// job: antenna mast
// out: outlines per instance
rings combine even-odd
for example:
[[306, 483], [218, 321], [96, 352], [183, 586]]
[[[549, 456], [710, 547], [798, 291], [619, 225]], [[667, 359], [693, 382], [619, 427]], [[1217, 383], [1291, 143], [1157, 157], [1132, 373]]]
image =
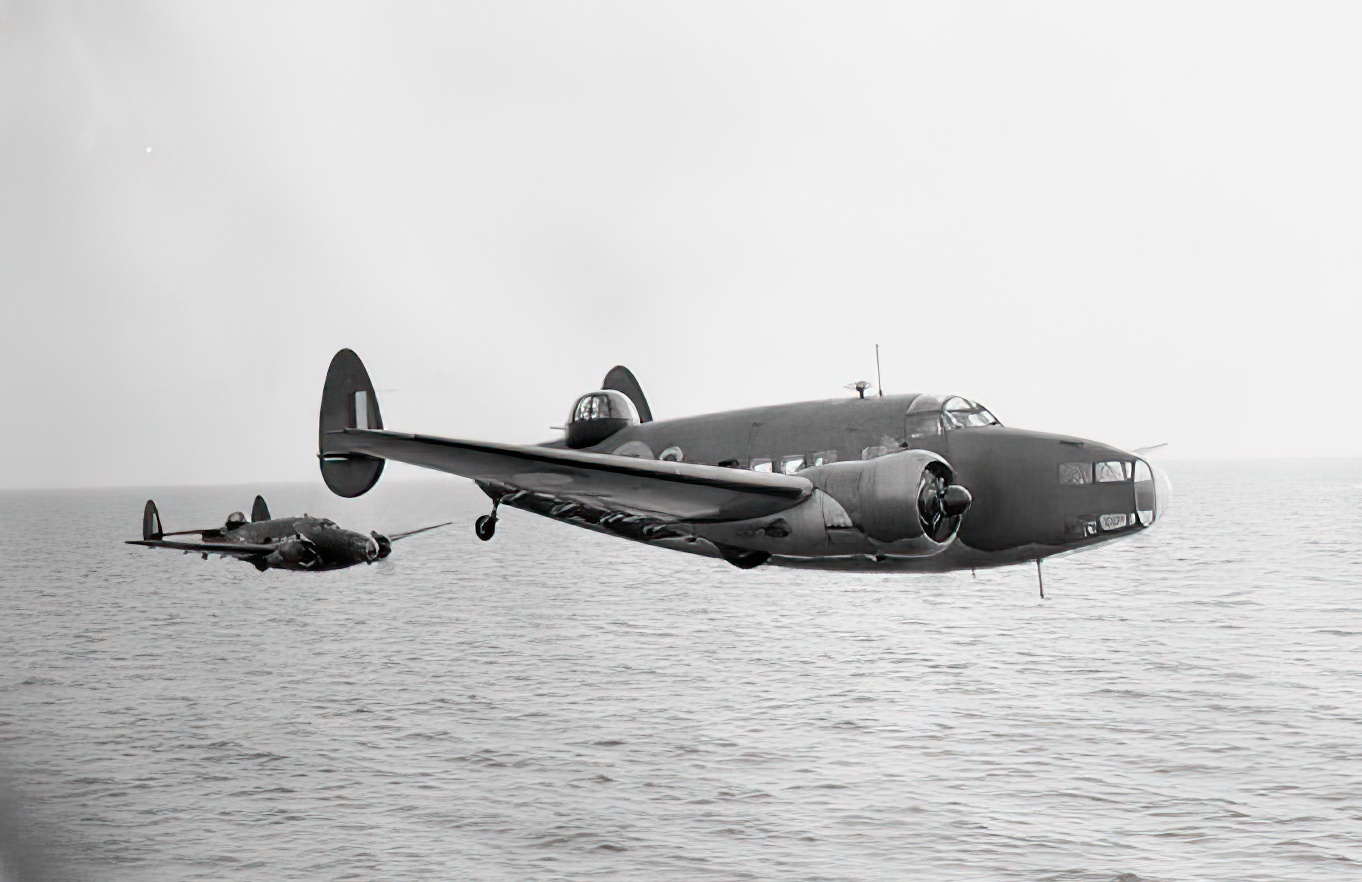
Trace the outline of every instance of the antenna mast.
[[879, 345], [877, 342], [875, 345], [877, 372], [877, 393], [879, 397], [883, 397], [882, 373], [881, 372]]

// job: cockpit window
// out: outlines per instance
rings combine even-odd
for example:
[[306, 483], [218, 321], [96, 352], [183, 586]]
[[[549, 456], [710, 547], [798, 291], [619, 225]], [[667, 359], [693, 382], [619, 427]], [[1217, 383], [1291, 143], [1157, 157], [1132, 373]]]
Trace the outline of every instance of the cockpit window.
[[1133, 462], [1125, 461], [1107, 461], [1095, 463], [1096, 481], [1100, 483], [1129, 481], [1132, 477]]
[[917, 395], [909, 407], [906, 416], [906, 437], [911, 438], [920, 438], [939, 435], [943, 432], [942, 407], [942, 400], [940, 396], [928, 394]]
[[1080, 485], [1092, 483], [1092, 464], [1088, 462], [1070, 462], [1059, 464], [1059, 483], [1063, 485]]
[[781, 472], [788, 475], [793, 475], [805, 467], [805, 458], [800, 454], [795, 456], [785, 456], [781, 458]]
[[948, 428], [958, 428], [992, 426], [1001, 426], [1000, 422], [983, 406], [958, 396], [947, 399], [941, 414]]
[[320, 519], [318, 522], [318, 526], [322, 528], [336, 528], [337, 526], [333, 520], [327, 519]]

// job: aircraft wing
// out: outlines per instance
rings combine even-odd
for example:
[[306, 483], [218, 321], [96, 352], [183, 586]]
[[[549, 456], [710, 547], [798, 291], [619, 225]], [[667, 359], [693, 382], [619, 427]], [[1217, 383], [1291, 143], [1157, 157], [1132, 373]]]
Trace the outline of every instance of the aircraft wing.
[[667, 462], [558, 448], [478, 442], [373, 429], [347, 428], [325, 432], [323, 461], [390, 459], [557, 498], [595, 504], [614, 510], [678, 521], [711, 522], [742, 520], [774, 514], [791, 508], [812, 493], [812, 484], [804, 477], [680, 462]]
[[443, 523], [429, 526], [399, 533], [386, 535], [389, 541], [396, 541], [405, 538], [452, 524], [454, 522], [445, 522]]
[[181, 542], [177, 541], [153, 540], [130, 540], [125, 543], [150, 547], [175, 549], [190, 552], [217, 553], [245, 558], [268, 555], [278, 549], [275, 545], [266, 544]]

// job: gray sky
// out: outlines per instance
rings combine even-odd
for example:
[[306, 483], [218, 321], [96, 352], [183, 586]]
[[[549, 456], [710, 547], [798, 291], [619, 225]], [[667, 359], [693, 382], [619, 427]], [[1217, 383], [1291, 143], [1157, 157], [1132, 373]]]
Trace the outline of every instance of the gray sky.
[[953, 391], [985, 402], [1006, 424], [1078, 434], [1129, 447], [1170, 440], [1169, 458], [1362, 454], [1358, 295], [1362, 272], [1362, 7], [1352, 3], [750, 4], [37, 3], [0, 0], [0, 356], [6, 393], [0, 487], [312, 480], [320, 383], [333, 350], [354, 347], [370, 366], [389, 427], [491, 440], [538, 442], [617, 361], [635, 369], [659, 417], [845, 394], [843, 384], [874, 375], [873, 343], [881, 342], [888, 391]]

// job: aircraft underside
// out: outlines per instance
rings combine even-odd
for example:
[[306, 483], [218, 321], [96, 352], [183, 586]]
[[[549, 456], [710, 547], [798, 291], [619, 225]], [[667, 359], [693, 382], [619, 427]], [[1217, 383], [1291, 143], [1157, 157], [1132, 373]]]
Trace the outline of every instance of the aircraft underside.
[[718, 544], [699, 534], [706, 531], [703, 525], [679, 524], [646, 515], [620, 512], [583, 502], [479, 481], [479, 485], [494, 502], [599, 533], [632, 540], [640, 543], [706, 557], [725, 560], [743, 568], [759, 565], [841, 572], [930, 573], [992, 568], [1032, 562], [1134, 534], [1103, 534], [1081, 544], [1045, 545], [1030, 543], [1011, 548], [985, 551], [971, 547], [958, 538], [942, 551], [927, 556], [866, 553], [839, 553], [834, 549], [805, 549], [805, 554], [784, 554]]

